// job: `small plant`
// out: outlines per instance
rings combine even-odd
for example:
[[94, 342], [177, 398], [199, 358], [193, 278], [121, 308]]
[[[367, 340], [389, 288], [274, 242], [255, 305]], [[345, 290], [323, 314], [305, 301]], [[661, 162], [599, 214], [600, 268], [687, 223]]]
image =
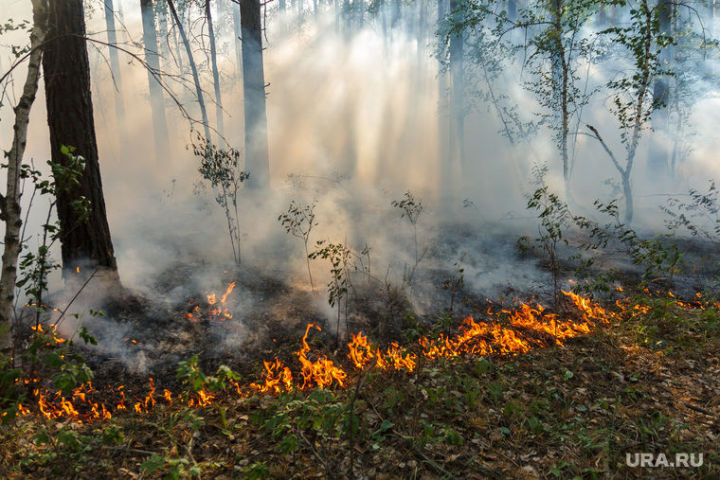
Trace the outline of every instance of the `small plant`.
[[329, 303], [332, 306], [337, 306], [337, 320], [336, 331], [338, 345], [340, 342], [340, 325], [341, 311], [340, 304], [344, 299], [346, 325], [347, 327], [348, 309], [348, 296], [350, 285], [349, 271], [352, 254], [351, 250], [341, 243], [334, 244], [332, 243], [325, 244], [324, 240], [316, 243], [317, 249], [307, 256], [311, 259], [318, 259], [329, 260], [331, 264], [330, 272], [332, 276], [332, 280], [328, 283]]
[[200, 160], [199, 172], [204, 179], [208, 181], [214, 190], [216, 202], [223, 208], [226, 218], [229, 236], [236, 264], [241, 264], [241, 236], [239, 228], [239, 221], [238, 198], [242, 183], [249, 178], [249, 173], [241, 170], [239, 166], [240, 152], [232, 148], [226, 149], [220, 149], [209, 141], [198, 135], [197, 142], [193, 144], [193, 152]]
[[196, 354], [186, 360], [179, 362], [176, 372], [176, 376], [190, 393], [195, 393], [207, 388], [210, 392], [216, 392], [223, 391], [228, 388], [228, 384], [235, 384], [240, 378], [240, 374], [234, 371], [229, 367], [225, 365], [219, 366], [214, 376], [207, 375], [199, 368], [199, 356]]
[[572, 217], [566, 204], [561, 200], [557, 194], [549, 192], [548, 186], [539, 186], [528, 200], [527, 208], [537, 210], [540, 223], [538, 228], [539, 234], [535, 242], [541, 247], [546, 256], [553, 281], [553, 294], [555, 307], [559, 307], [561, 294], [560, 287], [560, 260], [558, 250], [560, 243], [568, 244], [564, 236], [564, 231], [570, 224]]
[[[43, 178], [42, 173], [28, 165], [23, 165], [20, 172], [21, 178], [31, 180], [34, 186], [33, 194], [30, 200], [31, 204], [36, 194], [47, 196], [50, 200], [45, 223], [41, 225], [42, 234], [38, 248], [35, 252], [30, 251], [23, 255], [19, 263], [20, 275], [16, 287], [23, 289], [28, 299], [28, 304], [35, 309], [35, 329], [40, 323], [41, 315], [49, 310], [43, 301], [43, 294], [48, 289], [47, 276], [54, 270], [59, 269], [60, 265], [50, 259], [51, 247], [61, 236], [59, 221], [51, 222], [56, 205], [57, 194], [62, 191], [67, 191], [80, 185], [80, 179], [85, 169], [85, 161], [83, 157], [74, 154], [75, 147], [61, 146], [61, 152], [66, 158], [65, 165], [48, 161], [50, 167], [53, 174], [51, 179]], [[80, 197], [71, 204], [79, 224], [87, 220], [90, 210], [90, 204], [86, 197]]]
[[290, 394], [281, 396], [253, 420], [278, 443], [279, 450], [284, 454], [296, 453], [303, 446], [313, 451], [330, 478], [335, 471], [331, 462], [322, 459], [329, 459], [331, 446], [343, 441], [352, 441], [360, 435], [361, 417], [353, 410], [353, 401], [343, 401], [334, 392], [318, 388], [308, 395]]
[[418, 265], [424, 256], [426, 251], [420, 254], [418, 245], [417, 224], [420, 217], [424, 209], [421, 201], [415, 199], [411, 192], [407, 191], [401, 200], [393, 200], [391, 203], [392, 206], [401, 210], [401, 218], [407, 218], [411, 225], [413, 230], [414, 249], [415, 259], [415, 264], [406, 275], [407, 284], [411, 285], [416, 270]]
[[316, 226], [314, 208], [315, 210], [315, 203], [304, 205], [299, 205], [292, 201], [287, 211], [279, 216], [278, 220], [286, 231], [286, 232], [303, 241], [306, 257], [306, 263], [311, 287], [314, 291], [314, 285], [310, 265], [310, 255], [308, 247], [311, 232], [314, 226]]
[[578, 226], [590, 230], [590, 241], [583, 245], [586, 250], [593, 250], [606, 247], [610, 241], [617, 241], [625, 247], [626, 252], [634, 264], [643, 267], [642, 278], [644, 282], [665, 279], [668, 285], [672, 285], [674, 276], [681, 271], [684, 261], [684, 254], [680, 250], [676, 243], [672, 242], [672, 234], [661, 235], [651, 239], [644, 239], [639, 236], [636, 231], [620, 221], [618, 208], [615, 201], [605, 204], [596, 200], [594, 204], [598, 211], [610, 217], [612, 222], [602, 225], [584, 219], [576, 219]]
[[151, 474], [158, 472], [164, 472], [163, 478], [167, 480], [178, 480], [185, 477], [199, 477], [202, 473], [201, 467], [197, 465], [191, 465], [190, 460], [186, 457], [179, 457], [161, 456], [157, 454], [152, 454], [150, 458], [139, 466], [144, 473]]
[[371, 249], [366, 243], [357, 258], [357, 263], [354, 270], [360, 271], [364, 273], [367, 279], [368, 283], [373, 278], [372, 273], [371, 253]]
[[462, 258], [454, 263], [455, 270], [453, 275], [445, 280], [443, 283], [443, 289], [450, 293], [450, 303], [448, 313], [451, 317], [454, 311], [454, 303], [457, 296], [462, 290], [464, 286], [464, 267], [462, 267], [462, 262], [463, 258]]
[[[53, 174], [51, 179], [43, 178], [42, 173], [28, 165], [23, 165], [20, 172], [21, 178], [31, 180], [34, 186], [31, 204], [36, 194], [48, 196], [50, 201], [45, 223], [41, 225], [40, 244], [35, 252], [29, 251], [23, 255], [19, 263], [20, 273], [16, 286], [22, 290], [27, 299], [26, 309], [19, 315], [16, 333], [20, 332], [20, 324], [26, 316], [25, 312], [29, 310], [32, 333], [23, 351], [14, 357], [22, 360], [23, 368], [28, 370], [27, 374], [30, 379], [29, 388], [39, 378], [41, 373], [51, 378], [56, 388], [65, 394], [76, 386], [92, 379], [92, 372], [85, 362], [83, 357], [71, 351], [72, 341], [59, 338], [56, 334], [57, 326], [67, 311], [68, 305], [53, 325], [44, 328], [41, 320], [52, 308], [45, 303], [44, 295], [48, 287], [48, 275], [61, 266], [50, 259], [52, 245], [59, 239], [62, 233], [58, 223], [51, 222], [58, 192], [69, 190], [78, 186], [85, 169], [85, 161], [83, 157], [74, 154], [75, 147], [61, 146], [61, 152], [66, 158], [64, 164], [48, 162]], [[84, 197], [80, 197], [71, 204], [79, 223], [85, 221], [90, 213], [90, 202]], [[95, 339], [83, 327], [79, 334], [86, 343], [95, 343]], [[6, 397], [0, 407], [5, 408], [9, 402], [11, 411], [13, 407]]]
[[[73, 342], [57, 336], [56, 331], [58, 324], [64, 317], [69, 305], [61, 313], [53, 325], [45, 326], [40, 322], [51, 309], [45, 302], [44, 297], [48, 287], [48, 274], [61, 266], [50, 259], [51, 247], [60, 238], [61, 232], [58, 223], [51, 222], [58, 193], [78, 186], [85, 167], [85, 158], [74, 154], [75, 148], [62, 145], [61, 151], [66, 158], [64, 164], [48, 162], [53, 174], [52, 178], [44, 178], [41, 172], [30, 165], [22, 165], [19, 173], [22, 179], [31, 180], [33, 187], [29, 210], [36, 195], [46, 195], [50, 200], [45, 222], [41, 227], [41, 234], [38, 248], [23, 255], [19, 263], [20, 273], [16, 286], [22, 290], [27, 300], [26, 306], [18, 317], [15, 330], [16, 344], [23, 344], [23, 349], [15, 354], [12, 359], [0, 358], [3, 373], [0, 376], [0, 416], [4, 422], [12, 420], [19, 411], [19, 406], [28, 392], [36, 388], [39, 381], [49, 379], [57, 390], [66, 394], [75, 387], [92, 380], [92, 372], [82, 356], [72, 351]], [[86, 198], [80, 197], [71, 205], [79, 222], [86, 221], [91, 206]], [[97, 344], [95, 340], [84, 327], [78, 333], [85, 343]], [[29, 315], [30, 330], [21, 328], [28, 316], [27, 311]], [[25, 338], [20, 336], [29, 331], [33, 332]], [[91, 311], [91, 316], [99, 313]]]
[[720, 191], [714, 181], [710, 181], [706, 193], [692, 188], [689, 193], [690, 200], [685, 202], [672, 198], [668, 201], [667, 206], [662, 208], [668, 217], [665, 225], [672, 231], [684, 228], [693, 236], [700, 236], [716, 243], [720, 241]]

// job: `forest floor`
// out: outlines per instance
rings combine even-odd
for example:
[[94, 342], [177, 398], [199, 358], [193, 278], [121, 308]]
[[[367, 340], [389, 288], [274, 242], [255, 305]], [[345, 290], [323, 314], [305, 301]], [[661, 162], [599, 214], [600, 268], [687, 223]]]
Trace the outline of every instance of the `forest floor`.
[[[229, 391], [218, 393], [206, 408], [161, 402], [145, 413], [118, 412], [109, 420], [82, 423], [71, 419], [48, 420], [33, 414], [18, 417], [12, 426], [0, 426], [0, 478], [170, 478], [380, 478], [532, 479], [537, 478], [720, 478], [720, 303], [685, 303], [671, 296], [653, 297], [641, 292], [629, 297], [637, 307], [586, 334], [559, 345], [508, 357], [466, 357], [434, 360], [419, 357], [413, 372], [367, 370], [350, 374], [346, 387], [287, 392], [279, 395], [238, 396]], [[703, 454], [702, 467], [627, 467], [625, 455], [637, 453], [665, 454], [672, 463], [676, 453]]]

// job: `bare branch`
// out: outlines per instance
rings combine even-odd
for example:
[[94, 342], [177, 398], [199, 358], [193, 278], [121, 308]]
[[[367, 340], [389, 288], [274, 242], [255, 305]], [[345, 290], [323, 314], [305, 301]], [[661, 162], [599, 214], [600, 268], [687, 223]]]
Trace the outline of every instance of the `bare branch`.
[[609, 156], [617, 170], [623, 175], [627, 173], [621, 166], [612, 152], [608, 147], [596, 128], [591, 125], [586, 124], [587, 128], [593, 133], [595, 137], [600, 143], [606, 152]]

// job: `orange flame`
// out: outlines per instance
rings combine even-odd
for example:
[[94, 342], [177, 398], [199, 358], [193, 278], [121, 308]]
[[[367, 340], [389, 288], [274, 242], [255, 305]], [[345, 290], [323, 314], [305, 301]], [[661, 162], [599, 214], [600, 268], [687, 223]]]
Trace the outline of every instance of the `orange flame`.
[[[419, 357], [429, 360], [440, 358], [451, 358], [469, 355], [515, 355], [525, 353], [536, 347], [552, 344], [562, 345], [569, 339], [588, 333], [597, 323], [606, 323], [617, 316], [590, 300], [570, 292], [563, 292], [578, 311], [577, 319], [567, 318], [548, 312], [540, 305], [522, 304], [515, 308], [493, 312], [492, 307], [487, 310], [488, 317], [500, 317], [493, 322], [465, 318], [458, 332], [453, 335], [441, 334], [435, 338], [421, 337], [411, 351], [394, 342], [383, 350], [374, 346], [362, 332], [354, 333], [347, 345], [349, 362], [358, 372], [373, 368], [389, 371], [415, 371]], [[347, 371], [321, 353], [313, 353], [308, 341], [310, 329], [321, 330], [319, 326], [311, 323], [307, 326], [296, 354], [300, 371], [294, 371], [277, 357], [270, 361], [263, 361], [264, 368], [258, 381], [244, 386], [234, 381], [230, 382], [239, 396], [248, 396], [254, 393], [278, 394], [285, 391], [315, 388], [346, 387], [349, 383]], [[104, 403], [96, 401], [99, 392], [89, 382], [74, 389], [68, 399], [61, 394], [34, 389], [35, 409], [19, 405], [18, 410], [21, 415], [28, 415], [34, 409], [47, 419], [67, 418], [79, 422], [110, 419], [113, 413]], [[139, 414], [146, 414], [156, 406], [156, 386], [153, 378], [149, 378], [149, 388], [146, 396], [133, 400], [132, 409]], [[210, 406], [219, 394], [202, 389], [186, 400], [187, 405], [200, 408]], [[118, 400], [113, 408], [115, 412], [128, 409], [124, 384], [106, 391]], [[620, 314], [635, 315], [648, 312], [651, 307], [644, 305], [632, 305], [628, 302], [616, 301]], [[224, 315], [224, 304], [235, 286], [233, 282], [219, 300], [214, 296], [216, 315]], [[182, 397], [163, 388], [161, 396], [169, 406]], [[677, 304], [689, 308], [704, 308], [698, 300], [697, 305], [676, 300]], [[36, 330], [43, 333], [41, 325]]]

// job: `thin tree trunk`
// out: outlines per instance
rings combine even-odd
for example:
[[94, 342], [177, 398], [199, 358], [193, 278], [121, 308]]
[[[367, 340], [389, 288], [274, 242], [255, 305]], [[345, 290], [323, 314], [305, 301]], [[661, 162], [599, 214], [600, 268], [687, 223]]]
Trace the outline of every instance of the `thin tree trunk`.
[[[119, 0], [118, 5], [118, 7], [117, 11], [120, 22], [123, 26], [126, 25], [124, 14], [123, 6], [123, 2]], [[124, 40], [127, 40], [127, 35], [125, 30], [124, 29], [120, 31], [124, 34], [123, 35]]]
[[507, 7], [507, 13], [508, 17], [511, 21], [515, 21], [517, 17], [517, 0], [508, 0]]
[[164, 68], [167, 68], [171, 57], [170, 48], [167, 19], [167, 13], [166, 4], [161, 0], [155, 1], [154, 11], [157, 18], [158, 28], [157, 32], [158, 36], [159, 52], [161, 57], [164, 61]]
[[548, 5], [549, 14], [552, 19], [552, 28], [554, 47], [550, 60], [552, 71], [552, 77], [554, 89], [553, 96], [559, 106], [559, 111], [553, 121], [559, 123], [560, 132], [558, 136], [558, 146], [561, 156], [563, 176], [566, 192], [569, 192], [569, 186], [571, 170], [569, 163], [568, 143], [569, 125], [568, 97], [569, 75], [562, 35], [562, 22], [565, 8], [563, 0], [554, 0]]
[[[383, 45], [383, 52], [386, 57], [389, 55], [390, 47], [389, 28], [388, 11], [386, 3], [386, 0], [376, 0], [378, 5], [378, 14], [380, 18], [381, 27], [382, 31]], [[437, 1], [440, 3], [440, 0]]]
[[[438, 158], [441, 198], [446, 202], [452, 190], [454, 171], [449, 152], [450, 122], [450, 114], [448, 90], [449, 82], [446, 66], [448, 52], [446, 38], [442, 35], [438, 35]], [[438, 0], [437, 14], [438, 18], [437, 28], [440, 32], [448, 14], [449, 6], [448, 0]]]
[[[232, 8], [234, 35], [234, 45], [236, 57], [236, 75], [237, 79], [242, 79], [242, 54], [241, 35], [241, 31], [240, 6], [235, 3]], [[282, 6], [284, 12], [284, 5], [283, 7]]]
[[269, 186], [269, 159], [264, 70], [263, 65], [261, 12], [260, 0], [240, 0], [242, 33], [243, 90], [244, 95], [245, 141], [246, 169], [250, 175], [248, 182], [248, 186], [265, 188]]
[[417, 51], [417, 58], [418, 67], [419, 69], [422, 65], [426, 55], [425, 50], [427, 18], [427, 6], [424, 0], [418, 0], [417, 5], [417, 27], [416, 31]]
[[638, 146], [643, 125], [643, 114], [645, 107], [645, 98], [650, 82], [650, 59], [652, 43], [652, 11], [647, 4], [647, 0], [643, 0], [643, 5], [645, 13], [645, 34], [643, 47], [644, 57], [644, 62], [642, 67], [640, 88], [636, 98], [636, 105], [633, 122], [633, 127], [630, 141], [627, 151], [627, 157], [625, 169], [623, 176], [623, 184], [625, 192], [626, 204], [625, 221], [629, 224], [632, 220], [634, 211], [632, 200], [632, 194], [630, 182], [630, 177]]
[[[667, 104], [670, 94], [669, 80], [667, 76], [659, 76], [654, 80], [653, 89], [653, 98], [662, 103], [652, 114], [651, 120], [655, 137], [668, 135], [673, 135], [677, 133], [668, 131], [668, 109]], [[664, 178], [669, 172], [669, 151], [665, 144], [656, 138], [651, 137], [648, 152], [648, 172], [652, 180], [658, 180]], [[670, 0], [658, 0], [657, 5], [660, 31], [668, 35], [672, 35], [672, 15], [673, 5]], [[660, 54], [660, 62], [669, 63], [670, 59], [671, 46], [666, 46]]]
[[[176, 29], [172, 29], [172, 34], [176, 55], [177, 65], [179, 70], [181, 74], [185, 73], [183, 60], [182, 55], [182, 51], [180, 47], [181, 41], [178, 29], [174, 28]], [[175, 23], [173, 18], [172, 23]]]
[[394, 30], [400, 20], [401, 16], [401, 0], [392, 0], [391, 26]]
[[353, 33], [354, 24], [353, 19], [353, 13], [352, 6], [349, 0], [343, 0], [342, 9], [342, 19], [344, 20], [343, 27], [343, 31], [345, 41], [350, 41]]
[[625, 222], [629, 224], [632, 220], [634, 215], [634, 204], [631, 184], [630, 179], [630, 175], [631, 171], [627, 170], [621, 174], [621, 176], [623, 187], [623, 192], [625, 200]]
[[151, 0], [140, 0], [142, 19], [143, 35], [143, 39], [145, 54], [145, 60], [149, 67], [147, 71], [154, 131], [154, 140], [156, 152], [156, 160], [159, 162], [168, 157], [168, 132], [165, 114], [164, 102], [162, 88], [156, 76], [160, 71], [160, 63], [159, 59], [157, 37], [153, 5]]
[[206, 142], [211, 140], [207, 113], [203, 95], [199, 80], [199, 76], [190, 45], [180, 18], [178, 16], [173, 0], [167, 0], [168, 5], [181, 37], [183, 43], [185, 47], [186, 52], [191, 69], [196, 91], [197, 98], [199, 103]]
[[[450, 35], [450, 75], [452, 86], [451, 92], [452, 98], [452, 105], [450, 139], [450, 150], [454, 160], [462, 171], [465, 167], [464, 140], [465, 99], [464, 90], [464, 41], [462, 32], [457, 32]], [[460, 7], [460, 0], [450, 0], [450, 6], [451, 14], [455, 16], [456, 9]]]
[[221, 91], [217, 62], [215, 38], [213, 24], [210, 5], [210, 0], [206, 0], [205, 8], [208, 25], [208, 30], [210, 47], [211, 63], [212, 67], [216, 109], [216, 119], [219, 138], [219, 142], [223, 144], [224, 130]]
[[0, 352], [12, 348], [12, 329], [14, 297], [17, 275], [17, 265], [21, 247], [20, 233], [22, 224], [20, 200], [20, 171], [26, 145], [30, 111], [35, 99], [38, 87], [42, 54], [40, 46], [44, 40], [46, 31], [47, 9], [46, 0], [32, 0], [34, 22], [30, 38], [31, 54], [29, 58], [28, 69], [22, 95], [15, 109], [15, 122], [13, 128], [14, 135], [12, 145], [7, 155], [7, 188], [4, 196], [0, 195], [0, 218], [5, 222], [4, 249], [2, 257], [2, 272], [0, 278]]
[[341, 11], [339, 2], [341, 1], [339, 0], [332, 0], [333, 2], [334, 15], [335, 23], [335, 33], [338, 34], [340, 33], [341, 15]]
[[104, 7], [109, 48], [109, 57], [115, 85], [115, 108], [118, 127], [123, 124], [125, 115], [122, 93], [122, 86], [120, 66], [118, 52], [113, 46], [117, 45], [117, 38], [114, 11], [113, 0], [104, 0]]
[[[63, 269], [66, 274], [79, 266], [82, 273], [96, 268], [106, 271], [108, 280], [113, 281], [113, 286], [119, 286], [115, 256], [106, 215], [99, 164], [91, 94], [89, 64], [86, 46], [83, 0], [50, 1], [48, 21], [48, 30], [43, 59], [44, 78], [52, 162], [66, 166], [67, 159], [60, 149], [64, 146], [75, 146], [75, 154], [85, 158], [85, 169], [77, 185], [57, 192], [57, 214], [59, 219]], [[74, 204], [83, 197], [90, 202], [90, 212], [86, 218], [80, 218]]]

